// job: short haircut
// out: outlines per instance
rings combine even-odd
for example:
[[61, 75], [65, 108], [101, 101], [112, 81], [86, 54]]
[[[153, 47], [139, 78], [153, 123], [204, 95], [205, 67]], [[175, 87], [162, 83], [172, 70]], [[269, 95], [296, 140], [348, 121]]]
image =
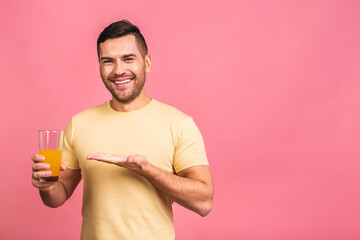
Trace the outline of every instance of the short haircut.
[[139, 28], [131, 23], [131, 22], [125, 19], [123, 19], [123, 20], [115, 22], [106, 27], [100, 34], [97, 40], [97, 50], [98, 56], [99, 58], [100, 43], [102, 43], [109, 39], [119, 38], [128, 35], [132, 35], [136, 38], [137, 46], [142, 56], [146, 56], [148, 54], [148, 50], [147, 45], [144, 38], [140, 32]]

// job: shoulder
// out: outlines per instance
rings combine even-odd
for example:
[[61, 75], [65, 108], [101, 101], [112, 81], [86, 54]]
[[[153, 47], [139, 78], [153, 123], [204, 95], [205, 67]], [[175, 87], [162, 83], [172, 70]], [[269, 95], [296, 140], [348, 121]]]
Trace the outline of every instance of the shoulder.
[[162, 116], [172, 120], [183, 121], [187, 121], [193, 118], [180, 110], [174, 107], [164, 103], [154, 100], [155, 102], [153, 110], [157, 112], [157, 113], [162, 115]]
[[88, 119], [93, 119], [102, 116], [105, 112], [106, 114], [106, 103], [102, 103], [102, 104], [92, 107], [86, 109], [74, 115], [72, 118], [73, 121], [82, 121]]

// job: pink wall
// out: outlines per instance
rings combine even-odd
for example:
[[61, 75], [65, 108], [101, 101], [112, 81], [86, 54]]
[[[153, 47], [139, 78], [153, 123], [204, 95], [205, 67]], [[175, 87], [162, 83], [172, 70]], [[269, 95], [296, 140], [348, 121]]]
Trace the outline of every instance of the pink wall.
[[141, 28], [147, 40], [153, 61], [152, 73], [148, 76], [147, 89], [152, 97], [172, 105], [193, 116], [203, 134], [215, 180], [216, 193], [213, 212], [204, 219], [175, 205], [175, 224], [178, 240], [245, 239], [262, 240], [277, 239], [360, 239], [360, 161], [359, 144], [360, 126], [360, 1], [180, 1], [176, 2], [163, 0], [151, 1], [25, 1], [1, 0], [0, 5], [0, 25], [1, 123], [0, 127], [2, 164], [0, 178], [0, 239], [79, 239], [81, 220], [81, 188], [77, 190], [72, 199], [59, 209], [49, 209], [42, 204], [36, 190], [31, 185], [31, 155], [37, 152], [37, 130], [47, 128], [64, 128], [72, 115], [88, 107], [102, 103], [111, 97], [99, 78], [96, 54], [96, 39], [100, 31], [112, 21], [128, 18]]

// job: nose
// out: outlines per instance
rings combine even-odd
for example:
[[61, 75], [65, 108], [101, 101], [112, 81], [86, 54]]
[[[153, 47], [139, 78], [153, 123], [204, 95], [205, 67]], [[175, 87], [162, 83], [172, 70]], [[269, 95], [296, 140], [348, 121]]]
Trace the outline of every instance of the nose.
[[122, 62], [120, 61], [116, 61], [116, 62], [113, 73], [116, 75], [120, 76], [121, 75], [124, 73], [125, 73], [125, 68]]

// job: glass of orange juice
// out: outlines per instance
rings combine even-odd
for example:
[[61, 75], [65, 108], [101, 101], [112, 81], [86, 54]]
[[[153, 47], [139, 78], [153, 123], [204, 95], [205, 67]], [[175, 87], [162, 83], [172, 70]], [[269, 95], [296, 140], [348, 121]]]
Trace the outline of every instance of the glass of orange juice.
[[[45, 157], [45, 161], [42, 162], [50, 164], [50, 169], [49, 169], [52, 173], [51, 177], [39, 178], [40, 182], [49, 182], [58, 181], [60, 174], [61, 164], [62, 152], [63, 138], [64, 132], [56, 130], [39, 130], [39, 154]], [[47, 169], [42, 171], [48, 171]]]

